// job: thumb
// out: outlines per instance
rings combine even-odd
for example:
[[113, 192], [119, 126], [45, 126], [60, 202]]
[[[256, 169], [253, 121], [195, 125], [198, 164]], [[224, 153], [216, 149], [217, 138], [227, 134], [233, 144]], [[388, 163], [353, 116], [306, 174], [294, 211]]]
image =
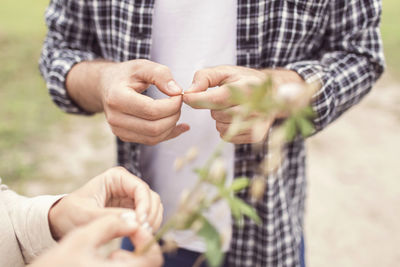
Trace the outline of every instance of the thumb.
[[144, 82], [149, 83], [154, 85], [162, 92], [169, 96], [174, 96], [182, 94], [182, 88], [176, 83], [170, 70], [167, 66], [159, 64], [154, 62], [149, 61], [145, 63], [137, 74]]
[[138, 228], [138, 224], [132, 218], [136, 216], [131, 212], [121, 214], [120, 216], [111, 215], [102, 217], [84, 226], [79, 228], [70, 234], [63, 242], [68, 243], [73, 246], [79, 248], [93, 249], [101, 246], [116, 238], [127, 236], [131, 236]]
[[192, 83], [191, 87], [187, 90], [186, 89], [185, 93], [190, 93], [206, 91], [209, 87], [210, 88], [222, 85], [224, 82], [229, 76], [226, 72], [222, 71], [222, 67], [216, 67], [214, 68], [209, 68], [200, 70], [195, 73]]
[[95, 220], [106, 216], [123, 216], [124, 218], [125, 214], [130, 214], [131, 217], [128, 217], [134, 221], [136, 221], [138, 220], [136, 212], [132, 209], [126, 208], [113, 208], [109, 207], [111, 208], [98, 208], [92, 211], [92, 213], [91, 220]]

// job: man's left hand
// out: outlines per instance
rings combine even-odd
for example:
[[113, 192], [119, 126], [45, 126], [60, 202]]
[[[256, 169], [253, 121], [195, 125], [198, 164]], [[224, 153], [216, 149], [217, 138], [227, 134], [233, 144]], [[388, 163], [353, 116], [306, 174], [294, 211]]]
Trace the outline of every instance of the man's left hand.
[[[231, 98], [230, 87], [235, 87], [249, 93], [249, 85], [254, 85], [259, 84], [265, 81], [267, 77], [271, 77], [274, 82], [275, 89], [281, 85], [287, 83], [304, 83], [304, 80], [294, 71], [283, 69], [268, 69], [260, 70], [237, 66], [219, 66], [196, 71], [191, 88], [185, 92], [183, 99], [184, 102], [193, 108], [200, 109], [210, 109], [212, 118], [216, 121], [216, 128], [223, 139], [226, 135], [232, 123], [232, 114], [241, 113], [241, 107], [232, 103]], [[259, 125], [245, 129], [241, 129], [235, 136], [231, 137], [227, 141], [236, 144], [257, 143], [262, 141], [265, 137], [275, 118], [266, 119]], [[258, 114], [250, 114], [247, 119], [252, 119], [257, 118]], [[219, 87], [211, 90], [207, 90], [214, 87]], [[255, 129], [258, 133], [254, 133]]]

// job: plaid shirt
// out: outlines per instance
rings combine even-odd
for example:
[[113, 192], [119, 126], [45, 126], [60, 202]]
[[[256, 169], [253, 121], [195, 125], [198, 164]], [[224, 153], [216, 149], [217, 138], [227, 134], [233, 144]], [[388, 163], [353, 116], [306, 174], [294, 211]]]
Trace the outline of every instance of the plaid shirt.
[[[384, 63], [379, 27], [381, 10], [381, 0], [238, 0], [237, 27], [237, 64], [253, 68], [270, 68], [281, 67], [297, 71], [307, 82], [319, 78], [324, 85], [315, 96], [313, 107], [317, 115], [314, 121], [317, 131], [321, 130], [358, 102], [366, 95], [383, 71]], [[68, 113], [88, 114], [68, 97], [65, 86], [65, 77], [72, 66], [78, 62], [101, 58], [118, 62], [141, 58], [149, 59], [152, 37], [152, 19], [154, 0], [89, 0], [52, 0], [46, 14], [46, 20], [49, 30], [44, 46], [40, 63], [40, 68], [54, 102]], [[233, 225], [233, 237], [227, 259], [228, 266], [299, 266], [299, 246], [302, 234], [306, 184], [304, 140], [299, 139], [285, 146], [283, 163], [279, 170], [268, 178], [268, 186], [262, 201], [253, 204], [247, 191], [240, 192], [240, 197], [254, 205], [263, 221], [261, 227], [246, 219], [243, 229]], [[266, 149], [254, 151], [251, 145], [237, 145], [235, 153], [235, 176], [253, 177], [257, 175], [256, 167], [268, 153]], [[118, 141], [118, 163], [139, 176], [138, 161], [140, 154], [137, 144]]]

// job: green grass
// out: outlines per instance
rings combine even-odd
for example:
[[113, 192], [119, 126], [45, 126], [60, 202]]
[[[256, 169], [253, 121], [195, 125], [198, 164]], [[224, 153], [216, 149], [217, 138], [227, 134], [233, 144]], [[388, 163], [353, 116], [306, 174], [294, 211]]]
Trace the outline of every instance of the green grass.
[[389, 71], [394, 73], [398, 78], [400, 74], [400, 28], [399, 30], [400, 22], [400, 0], [383, 0], [382, 26], [381, 27], [382, 36], [384, 41], [385, 53]]
[[[44, 20], [43, 16], [48, 0], [23, 1], [11, 0], [1, 0], [0, 17], [0, 144], [0, 176], [4, 178], [9, 182], [21, 179], [40, 177], [40, 173], [37, 172], [37, 167], [42, 159], [37, 157], [37, 147], [41, 142], [45, 142], [51, 125], [58, 127], [65, 123], [66, 116], [53, 105], [48, 95], [43, 81], [39, 73], [37, 63], [45, 30]], [[382, 32], [389, 71], [400, 75], [400, 39], [399, 20], [400, 0], [383, 0], [384, 9], [383, 13]]]
[[40, 76], [37, 63], [40, 55], [40, 51], [45, 32], [43, 16], [47, 1], [37, 0], [33, 2], [6, 0], [2, 0], [2, 7], [0, 11], [0, 138], [0, 175], [7, 182], [39, 176], [36, 169], [41, 160], [36, 156], [37, 152], [33, 145], [44, 141], [49, 133], [49, 127], [59, 121], [62, 123], [62, 113], [52, 104], [47, 92], [44, 82]]

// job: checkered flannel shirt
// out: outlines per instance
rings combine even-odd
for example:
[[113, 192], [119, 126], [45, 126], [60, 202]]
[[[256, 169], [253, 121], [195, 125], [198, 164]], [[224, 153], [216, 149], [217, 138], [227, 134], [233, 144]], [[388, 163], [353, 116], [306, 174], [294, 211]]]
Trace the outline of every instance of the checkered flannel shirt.
[[[272, 68], [281, 67], [297, 71], [307, 82], [319, 78], [324, 85], [315, 96], [313, 107], [317, 115], [314, 121], [317, 133], [336, 119], [345, 111], [360, 101], [370, 90], [383, 71], [384, 61], [379, 27], [381, 11], [381, 0], [238, 0], [237, 25], [237, 64], [253, 68]], [[52, 0], [46, 14], [46, 21], [49, 29], [40, 61], [40, 68], [54, 102], [62, 109], [69, 113], [88, 114], [68, 97], [65, 85], [66, 75], [75, 63], [101, 58], [119, 62], [140, 58], [149, 59], [152, 39], [152, 17], [155, 0]], [[250, 266], [254, 267], [269, 266], [299, 266], [299, 246], [302, 234], [306, 184], [305, 155], [304, 140], [298, 139], [285, 146], [283, 163], [279, 170], [268, 178], [268, 187], [261, 202], [253, 203], [247, 190], [240, 193], [240, 197], [255, 207], [262, 220], [260, 227], [246, 218], [243, 229], [233, 225], [233, 237], [227, 259], [228, 266], [235, 267]], [[254, 151], [251, 145], [237, 145], [235, 152], [235, 176], [258, 176], [256, 167], [268, 153], [266, 149]], [[118, 141], [118, 163], [140, 177], [138, 166], [140, 154], [137, 144]]]

